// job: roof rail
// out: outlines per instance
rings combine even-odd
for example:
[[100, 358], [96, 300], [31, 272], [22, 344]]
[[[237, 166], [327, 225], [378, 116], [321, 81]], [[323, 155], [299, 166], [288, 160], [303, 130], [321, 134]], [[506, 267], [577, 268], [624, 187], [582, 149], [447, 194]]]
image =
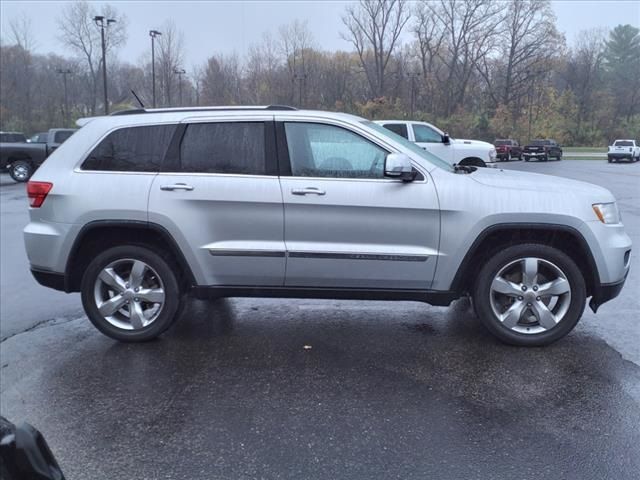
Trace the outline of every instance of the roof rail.
[[129, 115], [133, 114], [152, 113], [161, 113], [210, 111], [244, 111], [255, 110], [288, 111], [297, 110], [295, 107], [283, 105], [269, 105], [267, 106], [221, 106], [199, 107], [183, 107], [161, 108], [145, 109], [147, 108], [137, 108], [125, 110], [122, 110], [111, 113], [111, 116]]

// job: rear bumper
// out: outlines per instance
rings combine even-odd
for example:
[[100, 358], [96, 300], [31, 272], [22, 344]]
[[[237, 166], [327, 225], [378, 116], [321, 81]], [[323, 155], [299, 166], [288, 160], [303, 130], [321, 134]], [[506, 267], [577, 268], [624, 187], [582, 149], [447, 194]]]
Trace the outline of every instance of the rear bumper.
[[608, 153], [608, 158], [615, 159], [627, 159], [631, 160], [633, 159], [633, 155], [630, 151], [629, 153]]
[[589, 303], [589, 306], [595, 314], [599, 306], [611, 300], [619, 295], [625, 283], [627, 275], [620, 281], [608, 284], [600, 284], [595, 290]]
[[66, 285], [66, 275], [62, 273], [46, 271], [37, 269], [31, 268], [31, 272], [36, 281], [41, 285], [50, 288], [61, 291], [68, 292]]

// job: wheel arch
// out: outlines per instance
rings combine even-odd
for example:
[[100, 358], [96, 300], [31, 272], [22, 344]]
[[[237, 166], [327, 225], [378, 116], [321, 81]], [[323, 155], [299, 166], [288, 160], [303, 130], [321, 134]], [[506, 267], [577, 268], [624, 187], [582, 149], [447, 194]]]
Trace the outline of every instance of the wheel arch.
[[139, 221], [126, 221], [98, 220], [86, 224], [80, 231], [75, 239], [66, 263], [64, 288], [67, 293], [79, 291], [83, 274], [92, 259], [97, 254], [105, 249], [126, 244], [143, 246], [154, 250], [179, 269], [179, 281], [182, 288], [186, 289], [197, 284], [192, 270], [177, 243], [168, 231], [160, 225], [154, 223]]
[[597, 265], [586, 240], [580, 232], [574, 228], [566, 225], [550, 224], [505, 223], [491, 226], [482, 231], [475, 240], [465, 255], [455, 274], [450, 290], [461, 293], [468, 292], [475, 277], [472, 272], [477, 271], [484, 262], [498, 251], [508, 246], [520, 243], [531, 242], [552, 246], [562, 251], [574, 260], [584, 277], [587, 288], [587, 296], [591, 295], [599, 288], [600, 282]]

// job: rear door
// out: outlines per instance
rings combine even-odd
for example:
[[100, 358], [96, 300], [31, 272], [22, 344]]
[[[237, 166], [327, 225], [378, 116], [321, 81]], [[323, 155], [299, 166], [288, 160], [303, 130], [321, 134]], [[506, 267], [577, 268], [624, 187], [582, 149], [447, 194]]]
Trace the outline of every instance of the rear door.
[[370, 135], [349, 125], [301, 118], [277, 122], [278, 145], [285, 216], [285, 239], [288, 255], [285, 285], [293, 287], [413, 289], [427, 289], [431, 286], [436, 264], [440, 224], [437, 198], [434, 186], [424, 171], [414, 181], [408, 183], [383, 177], [384, 158], [392, 150]]
[[284, 279], [285, 262], [284, 229], [282, 199], [276, 166], [275, 145], [272, 116], [252, 117], [227, 117], [187, 122], [181, 125], [166, 157], [162, 170], [154, 180], [149, 197], [149, 221], [165, 226], [176, 240], [187, 258], [200, 285], [221, 286], [282, 286]]

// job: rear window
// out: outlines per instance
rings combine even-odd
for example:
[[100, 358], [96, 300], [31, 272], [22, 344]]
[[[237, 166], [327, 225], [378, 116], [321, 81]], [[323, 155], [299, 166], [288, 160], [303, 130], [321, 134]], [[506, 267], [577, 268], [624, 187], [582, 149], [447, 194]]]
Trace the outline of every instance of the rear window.
[[390, 123], [388, 124], [384, 124], [383, 126], [387, 129], [405, 138], [406, 139], [408, 139], [408, 132], [407, 125], [405, 124], [396, 124]]
[[181, 172], [266, 175], [265, 134], [264, 122], [220, 122], [215, 123], [189, 124], [182, 140], [180, 150]]
[[175, 125], [156, 125], [122, 128], [112, 132], [92, 151], [82, 165], [82, 170], [157, 172], [170, 142], [176, 127]]
[[25, 135], [16, 133], [2, 133], [4, 134], [0, 134], [0, 142], [9, 143], [22, 143], [26, 142], [26, 138]]
[[622, 141], [616, 141], [614, 144], [614, 146], [631, 147], [633, 146], [633, 142], [632, 141], [628, 141], [624, 140]]

